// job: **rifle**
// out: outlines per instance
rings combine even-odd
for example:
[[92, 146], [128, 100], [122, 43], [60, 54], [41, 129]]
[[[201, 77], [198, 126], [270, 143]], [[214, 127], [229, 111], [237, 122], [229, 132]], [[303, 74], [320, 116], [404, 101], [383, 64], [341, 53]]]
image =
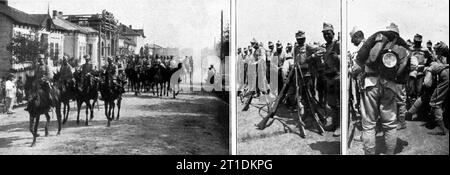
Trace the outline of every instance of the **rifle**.
[[[270, 118], [274, 118], [274, 116], [278, 108], [279, 104], [285, 97], [290, 84], [292, 79], [295, 78], [294, 80], [296, 88], [296, 99], [298, 115], [298, 119], [299, 125], [298, 125], [300, 132], [300, 136], [304, 138], [305, 136], [304, 127], [307, 125], [303, 121], [302, 117], [304, 113], [304, 108], [301, 103], [301, 99], [299, 92], [299, 88], [298, 75], [300, 75], [301, 83], [305, 93], [305, 100], [304, 98], [305, 103], [308, 103], [309, 107], [314, 119], [318, 125], [319, 134], [324, 133], [323, 125], [319, 117], [319, 112], [317, 107], [317, 101], [312, 99], [312, 96], [305, 82], [304, 77], [300, 69], [300, 65], [296, 61], [293, 67], [293, 70], [289, 71], [287, 82], [286, 80], [280, 92], [275, 101], [270, 104], [267, 116], [263, 118], [261, 122], [256, 125], [258, 129], [262, 130], [269, 126], [266, 126]], [[295, 55], [295, 48], [294, 50], [294, 57]]]
[[[360, 122], [360, 118], [357, 114], [357, 112], [354, 105], [353, 105], [355, 100], [359, 100], [358, 99], [354, 99], [354, 95], [352, 89], [353, 85], [355, 87], [356, 93], [355, 95], [360, 96], [359, 87], [357, 82], [357, 78], [354, 77], [350, 74], [348, 74], [349, 84], [349, 90], [348, 88], [349, 94], [349, 98], [348, 102], [349, 110], [349, 121], [348, 119], [349, 124], [348, 127], [349, 131], [348, 142], [347, 144], [349, 149], [351, 146], [351, 144], [355, 134], [357, 126]], [[353, 66], [354, 65], [353, 60], [349, 60], [349, 70], [351, 70]], [[349, 54], [349, 58], [352, 59], [353, 57], [353, 55]], [[359, 104], [359, 102], [356, 103], [358, 109]], [[355, 84], [352, 83], [354, 82]]]

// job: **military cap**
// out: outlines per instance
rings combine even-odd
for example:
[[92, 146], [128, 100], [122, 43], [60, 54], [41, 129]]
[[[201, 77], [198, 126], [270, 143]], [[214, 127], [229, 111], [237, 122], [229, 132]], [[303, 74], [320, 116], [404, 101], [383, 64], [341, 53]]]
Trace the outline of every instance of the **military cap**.
[[277, 48], [282, 48], [282, 43], [278, 40], [276, 44], [277, 46]]
[[291, 43], [287, 43], [287, 47], [292, 47]]
[[399, 30], [397, 25], [394, 23], [390, 23], [390, 25], [386, 27], [387, 32], [388, 31], [392, 31], [397, 33], [398, 34], [399, 34]]
[[91, 56], [87, 55], [82, 56], [86, 59], [90, 59], [90, 57]]
[[253, 44], [254, 44], [258, 43], [256, 39], [254, 38], [249, 42]]
[[350, 37], [353, 37], [355, 33], [359, 32], [357, 31], [362, 31], [356, 26], [354, 26], [352, 30], [350, 32]]
[[110, 56], [108, 56], [107, 58], [108, 62], [110, 59], [112, 62], [113, 58]]
[[297, 38], [305, 38], [305, 32], [300, 30], [295, 34], [296, 39]]
[[273, 42], [269, 41], [268, 44], [268, 46], [274, 46]]
[[247, 49], [248, 48], [244, 47], [243, 51], [247, 51]]
[[436, 43], [434, 47], [434, 50], [439, 51], [447, 50], [448, 48], [448, 47], [444, 42], [440, 41], [441, 42]]
[[323, 23], [323, 28], [322, 32], [324, 32], [329, 30], [334, 31], [333, 25], [329, 23]]
[[418, 34], [417, 33], [414, 37], [414, 41], [422, 41], [422, 35]]
[[430, 40], [428, 40], [427, 43], [428, 44], [432, 45], [432, 41]]

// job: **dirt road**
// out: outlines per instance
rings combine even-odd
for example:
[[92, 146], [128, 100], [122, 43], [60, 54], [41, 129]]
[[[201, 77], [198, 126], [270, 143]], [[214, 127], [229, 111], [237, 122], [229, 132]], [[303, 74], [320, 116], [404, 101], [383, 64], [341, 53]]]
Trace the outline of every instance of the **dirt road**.
[[[426, 122], [420, 121], [407, 121], [407, 129], [401, 130], [396, 133], [398, 133], [397, 146], [395, 150], [395, 154], [404, 155], [449, 155], [449, 138], [448, 134], [445, 136], [439, 136], [429, 135], [428, 132], [430, 132], [437, 128], [426, 127]], [[351, 146], [348, 150], [348, 154], [353, 155], [360, 155], [364, 154], [363, 150], [363, 146], [362, 142], [353, 141]], [[376, 152], [378, 154], [385, 152], [383, 133], [379, 132], [376, 136], [376, 145], [377, 143]], [[361, 135], [358, 131], [355, 135]]]
[[100, 110], [95, 109], [95, 117], [88, 126], [84, 126], [84, 111], [80, 117], [80, 126], [76, 125], [76, 112], [74, 108], [70, 113], [69, 121], [64, 125], [60, 136], [56, 136], [57, 123], [56, 116], [51, 120], [50, 131], [50, 136], [44, 138], [45, 117], [41, 117], [39, 133], [42, 137], [38, 137], [36, 147], [30, 147], [32, 136], [28, 130], [29, 124], [28, 114], [21, 108], [15, 109], [17, 113], [10, 115], [0, 115], [0, 154], [121, 154], [183, 155], [228, 154], [228, 123], [222, 123], [228, 120], [229, 106], [214, 96], [207, 95], [181, 94], [175, 99], [166, 97], [162, 99], [151, 96], [142, 96], [124, 95], [120, 120], [111, 122], [111, 127], [106, 127], [106, 119], [103, 108], [100, 104]]
[[[299, 155], [340, 154], [340, 137], [332, 137], [333, 132], [326, 132], [323, 136], [319, 135], [310, 118], [306, 121], [307, 125], [306, 138], [302, 138], [294, 132], [298, 132], [298, 128], [296, 128], [296, 123], [292, 118], [296, 115], [291, 115], [286, 108], [282, 105], [278, 111], [277, 116], [282, 117], [288, 126], [293, 129], [294, 133], [285, 133], [283, 125], [280, 122], [276, 121], [269, 127], [262, 131], [256, 129], [255, 124], [259, 123], [262, 119], [258, 112], [258, 108], [265, 104], [262, 100], [254, 99], [249, 110], [244, 112], [242, 110], [243, 106], [242, 102], [238, 102], [237, 109], [238, 112], [237, 117], [237, 153], [247, 155]], [[263, 111], [260, 113], [264, 115], [268, 113]]]

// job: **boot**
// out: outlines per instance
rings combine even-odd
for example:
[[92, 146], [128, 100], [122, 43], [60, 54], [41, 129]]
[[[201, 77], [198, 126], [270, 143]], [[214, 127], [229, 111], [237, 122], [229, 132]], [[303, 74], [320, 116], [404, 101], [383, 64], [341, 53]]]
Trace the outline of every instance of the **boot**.
[[394, 155], [395, 153], [395, 149], [397, 146], [397, 137], [396, 128], [391, 128], [393, 129], [386, 129], [384, 132], [384, 138], [386, 146], [386, 155]]
[[423, 99], [419, 97], [418, 99], [414, 101], [414, 103], [411, 107], [406, 113], [405, 115], [408, 114], [408, 116], [411, 116], [411, 120], [415, 120], [417, 117], [417, 113], [421, 107], [423, 103], [422, 100]]
[[368, 148], [364, 149], [364, 154], [367, 155], [375, 155], [375, 148]]
[[430, 135], [434, 135], [445, 136], [447, 133], [444, 122], [442, 121], [444, 120], [439, 120], [438, 122], [437, 120], [438, 130], [437, 132], [429, 132]]

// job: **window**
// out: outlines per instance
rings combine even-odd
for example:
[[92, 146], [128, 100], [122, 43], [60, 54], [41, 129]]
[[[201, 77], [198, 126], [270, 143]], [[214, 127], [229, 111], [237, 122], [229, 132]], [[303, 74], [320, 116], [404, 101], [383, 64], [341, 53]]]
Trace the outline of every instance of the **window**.
[[59, 53], [60, 55], [59, 50], [59, 44], [57, 43], [55, 43], [55, 59], [56, 61], [59, 57]]
[[54, 58], [54, 53], [55, 55], [54, 50], [54, 43], [50, 43], [49, 52], [50, 58]]
[[101, 55], [104, 56], [104, 48], [105, 50], [104, 46], [104, 42], [102, 42], [101, 45]]

